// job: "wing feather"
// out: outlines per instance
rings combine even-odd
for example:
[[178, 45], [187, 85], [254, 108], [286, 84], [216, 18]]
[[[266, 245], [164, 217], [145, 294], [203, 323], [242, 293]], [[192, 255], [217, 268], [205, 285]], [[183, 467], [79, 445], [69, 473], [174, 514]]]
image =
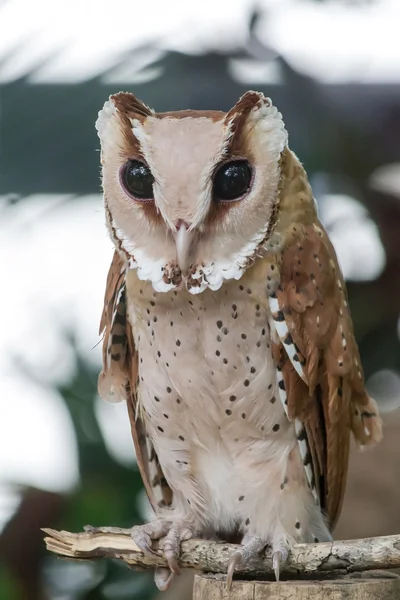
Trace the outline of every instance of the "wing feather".
[[132, 329], [129, 320], [126, 298], [125, 265], [116, 250], [108, 274], [104, 302], [104, 306], [100, 326], [100, 333], [103, 333], [103, 367], [99, 377], [98, 386], [99, 394], [104, 400], [114, 401], [126, 400], [138, 466], [149, 500], [155, 512], [162, 506], [169, 506], [172, 501], [172, 492], [165, 479], [156, 453], [150, 439], [147, 435], [144, 422], [138, 409], [137, 398], [138, 374], [138, 357], [133, 338]]
[[286, 396], [288, 417], [295, 422], [299, 420], [303, 425], [310, 452], [314, 478], [317, 486], [321, 507], [326, 511], [331, 527], [335, 524], [340, 513], [346, 482], [351, 429], [359, 445], [380, 441], [381, 433], [381, 423], [375, 402], [366, 394], [358, 349], [353, 330], [344, 283], [334, 250], [323, 227], [318, 223], [304, 228], [297, 239], [285, 249], [282, 256], [280, 286], [270, 298], [272, 321], [279, 340], [273, 356], [279, 356]]

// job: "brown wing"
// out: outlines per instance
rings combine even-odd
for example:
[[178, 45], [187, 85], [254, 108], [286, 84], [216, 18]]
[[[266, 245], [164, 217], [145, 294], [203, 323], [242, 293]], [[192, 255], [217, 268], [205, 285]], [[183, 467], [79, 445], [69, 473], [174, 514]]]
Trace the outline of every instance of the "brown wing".
[[127, 312], [125, 275], [126, 271], [125, 265], [115, 250], [107, 279], [103, 311], [100, 324], [100, 334], [104, 332], [103, 343], [103, 368], [99, 376], [98, 386], [99, 394], [103, 399], [114, 402], [126, 399], [138, 466], [143, 482], [151, 504], [156, 513], [159, 506], [170, 506], [172, 499], [172, 493], [163, 474], [155, 451], [150, 440], [146, 434], [145, 426], [137, 406], [138, 360]]
[[322, 508], [326, 511], [332, 529], [340, 513], [346, 482], [351, 429], [360, 446], [378, 441], [381, 436], [381, 423], [375, 402], [366, 394], [358, 348], [355, 340], [345, 287], [334, 249], [320, 223], [306, 227], [302, 236], [283, 252], [280, 287], [270, 301], [275, 326], [280, 340], [273, 351], [283, 378], [282, 387], [285, 391], [288, 418], [302, 422], [311, 457], [312, 469]]

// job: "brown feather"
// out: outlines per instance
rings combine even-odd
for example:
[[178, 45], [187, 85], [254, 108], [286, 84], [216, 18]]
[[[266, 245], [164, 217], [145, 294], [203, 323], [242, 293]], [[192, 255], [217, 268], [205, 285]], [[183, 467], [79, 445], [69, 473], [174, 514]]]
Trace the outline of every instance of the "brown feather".
[[351, 428], [359, 444], [365, 444], [378, 441], [381, 436], [381, 424], [375, 404], [365, 393], [358, 349], [353, 330], [344, 283], [333, 248], [320, 223], [297, 228], [298, 235], [283, 252], [281, 267], [281, 280], [276, 295], [293, 341], [305, 359], [303, 367], [308, 388], [292, 366], [288, 356], [282, 368], [287, 394], [288, 414], [291, 419], [299, 418], [305, 425], [312, 458], [315, 479], [320, 482], [321, 505], [326, 511], [331, 527], [335, 524], [340, 513], [346, 482]]
[[126, 266], [116, 250], [108, 273], [103, 310], [100, 326], [100, 333], [104, 332], [103, 343], [103, 368], [99, 377], [98, 387], [100, 396], [107, 400], [126, 400], [138, 467], [150, 502], [155, 512], [162, 506], [169, 506], [172, 501], [172, 492], [167, 483], [163, 474], [156, 454], [149, 439], [146, 434], [146, 430], [137, 405], [138, 356], [135, 347], [125, 299], [125, 276]]

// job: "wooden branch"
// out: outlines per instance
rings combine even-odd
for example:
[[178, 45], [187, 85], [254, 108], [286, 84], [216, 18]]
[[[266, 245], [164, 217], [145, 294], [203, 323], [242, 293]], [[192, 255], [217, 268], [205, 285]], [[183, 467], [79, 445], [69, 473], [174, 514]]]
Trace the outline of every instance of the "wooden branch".
[[[367, 570], [400, 568], [400, 535], [313, 544], [298, 544], [293, 548], [282, 574], [282, 578], [303, 574], [308, 576], [329, 577]], [[84, 532], [80, 533], [42, 529], [46, 534], [45, 541], [47, 549], [62, 557], [77, 559], [112, 558], [121, 560], [131, 567], [142, 569], [166, 566], [165, 560], [156, 549], [154, 555], [143, 555], [130, 536], [130, 529], [122, 529], [115, 533], [116, 528], [94, 528], [88, 527]], [[238, 546], [221, 542], [195, 539], [182, 543], [181, 566], [212, 573], [226, 573], [228, 559]], [[238, 573], [244, 573], [254, 576], [272, 576], [271, 555], [267, 552], [245, 569], [238, 569]]]

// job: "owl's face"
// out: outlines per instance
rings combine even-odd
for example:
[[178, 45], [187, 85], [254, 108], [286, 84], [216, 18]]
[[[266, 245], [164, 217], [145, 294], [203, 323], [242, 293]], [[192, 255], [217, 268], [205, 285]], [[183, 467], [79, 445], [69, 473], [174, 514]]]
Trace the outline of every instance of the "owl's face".
[[216, 291], [226, 279], [239, 279], [254, 258], [260, 246], [268, 237], [274, 223], [280, 176], [280, 156], [287, 143], [287, 134], [280, 114], [262, 94], [248, 91], [228, 113], [213, 111], [185, 111], [156, 114], [131, 94], [123, 93], [112, 96], [100, 112], [96, 125], [101, 142], [103, 181], [107, 221], [114, 243], [131, 268], [136, 268], [139, 279], [151, 281], [156, 292], [185, 287], [192, 293], [199, 293], [208, 287]]

